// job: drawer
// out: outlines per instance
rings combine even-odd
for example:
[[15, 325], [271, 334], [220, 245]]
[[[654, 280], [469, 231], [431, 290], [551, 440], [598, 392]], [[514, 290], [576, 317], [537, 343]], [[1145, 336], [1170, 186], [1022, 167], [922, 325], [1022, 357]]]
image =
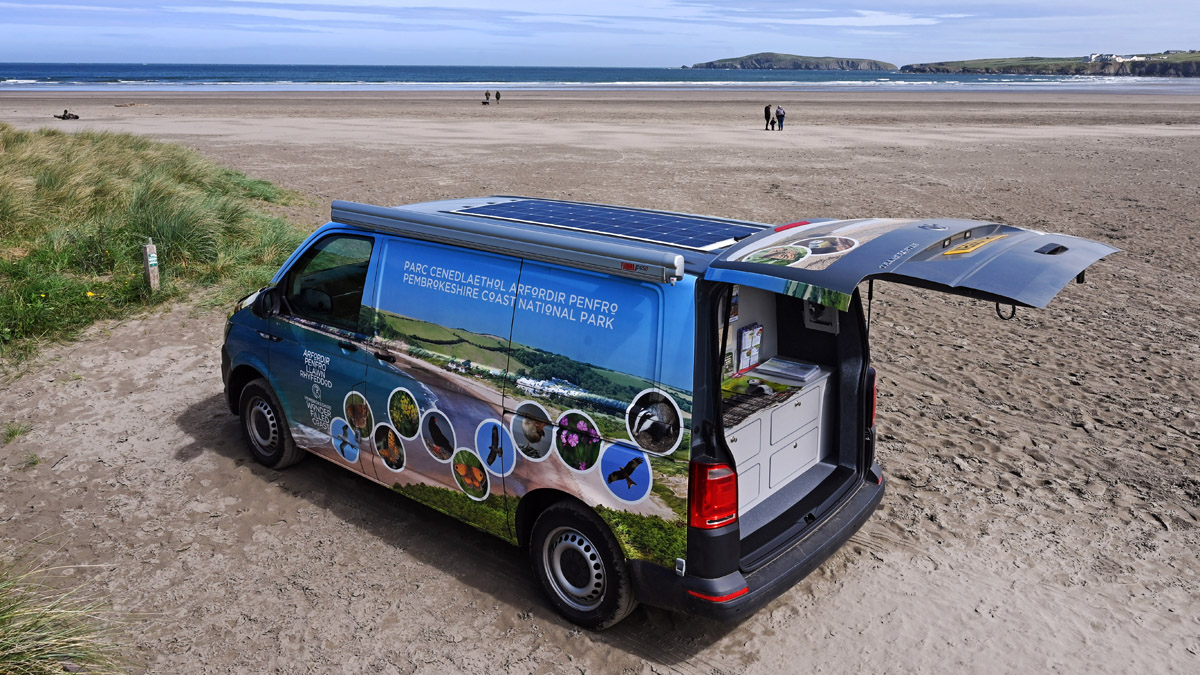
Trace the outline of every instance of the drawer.
[[757, 464], [743, 469], [738, 467], [738, 493], [739, 511], [743, 512], [758, 500], [761, 487], [761, 464]]
[[763, 419], [754, 419], [733, 431], [726, 433], [726, 442], [733, 455], [736, 464], [740, 465], [743, 461], [752, 458], [758, 454], [762, 446], [762, 435]]
[[820, 453], [820, 427], [815, 427], [793, 441], [786, 443], [772, 453], [769, 459], [769, 486], [772, 490], [788, 481], [818, 461]]
[[802, 428], [818, 419], [820, 412], [825, 383], [822, 383], [793, 397], [771, 412], [770, 419], [770, 445], [775, 445]]

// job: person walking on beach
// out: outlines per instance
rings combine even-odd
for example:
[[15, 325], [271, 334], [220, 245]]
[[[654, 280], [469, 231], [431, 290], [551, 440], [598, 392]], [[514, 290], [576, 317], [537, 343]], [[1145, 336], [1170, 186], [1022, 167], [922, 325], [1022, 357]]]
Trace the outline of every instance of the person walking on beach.
[[782, 130], [784, 125], [785, 116], [786, 114], [784, 109], [780, 106], [776, 106], [776, 117], [778, 125], [778, 130]]
[[499, 90], [498, 89], [495, 93], [495, 96], [496, 102], [499, 106], [500, 102], [501, 94]]
[[769, 104], [764, 107], [764, 130], [768, 130], [769, 128], [773, 126], [773, 121], [772, 106]]
[[491, 97], [491, 93], [490, 90], [486, 90], [485, 93], [485, 104], [490, 102]]

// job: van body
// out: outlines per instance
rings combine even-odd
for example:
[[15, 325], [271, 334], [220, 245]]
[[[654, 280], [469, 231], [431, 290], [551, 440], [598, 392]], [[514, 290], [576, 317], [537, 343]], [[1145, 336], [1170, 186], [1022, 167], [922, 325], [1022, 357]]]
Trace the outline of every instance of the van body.
[[222, 358], [226, 397], [257, 460], [278, 469], [312, 453], [519, 546], [528, 546], [533, 568], [555, 608], [584, 627], [603, 628], [623, 618], [637, 602], [721, 618], [741, 617], [785, 591], [839, 548], [867, 519], [883, 498], [884, 477], [874, 458], [875, 385], [859, 285], [878, 278], [1014, 305], [1041, 307], [1089, 265], [1117, 249], [1096, 242], [987, 222], [956, 220], [806, 220], [778, 226], [677, 213], [522, 197], [487, 197], [385, 207], [334, 201], [331, 221], [309, 236], [264, 289], [240, 301], [228, 322]]

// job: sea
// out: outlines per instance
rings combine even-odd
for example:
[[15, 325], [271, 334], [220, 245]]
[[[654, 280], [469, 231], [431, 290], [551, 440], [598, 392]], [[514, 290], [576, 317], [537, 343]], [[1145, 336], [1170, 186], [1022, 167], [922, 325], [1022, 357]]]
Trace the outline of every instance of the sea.
[[1095, 76], [924, 74], [889, 71], [846, 71], [720, 70], [674, 68], [481, 66], [281, 65], [38, 63], [0, 63], [0, 91], [96, 91], [119, 92], [148, 91], [423, 91], [484, 89], [517, 90], [701, 90], [860, 91], [1091, 91], [1117, 93], [1200, 94], [1200, 78], [1166, 78]]

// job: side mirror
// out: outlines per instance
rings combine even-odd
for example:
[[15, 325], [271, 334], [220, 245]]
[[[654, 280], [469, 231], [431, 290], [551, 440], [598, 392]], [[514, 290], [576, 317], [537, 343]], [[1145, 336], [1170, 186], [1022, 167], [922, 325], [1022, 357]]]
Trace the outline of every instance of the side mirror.
[[278, 288], [270, 287], [261, 290], [255, 298], [251, 305], [251, 312], [256, 316], [260, 318], [266, 318], [279, 314], [280, 304]]

